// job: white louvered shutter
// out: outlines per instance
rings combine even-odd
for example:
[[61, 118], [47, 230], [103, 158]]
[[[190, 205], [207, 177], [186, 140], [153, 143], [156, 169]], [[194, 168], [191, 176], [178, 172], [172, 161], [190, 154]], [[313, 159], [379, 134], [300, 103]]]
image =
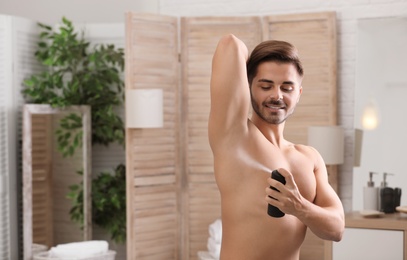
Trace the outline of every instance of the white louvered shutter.
[[11, 17], [7, 16], [0, 16], [0, 259], [11, 259], [10, 222], [10, 203], [10, 188], [9, 183], [10, 173], [8, 141], [9, 127], [7, 111], [9, 110], [10, 104], [9, 86], [11, 85], [12, 62], [10, 52], [11, 54], [11, 44], [10, 40], [11, 34]]
[[[11, 89], [11, 98], [13, 105], [11, 106], [10, 117], [10, 126], [9, 145], [10, 149], [9, 154], [12, 154], [14, 158], [10, 161], [11, 166], [10, 171], [13, 175], [13, 179], [18, 181], [12, 185], [18, 187], [22, 181], [22, 153], [21, 149], [22, 137], [22, 107], [25, 102], [21, 92], [24, 88], [23, 81], [31, 76], [45, 70], [37, 61], [34, 54], [37, 49], [37, 45], [39, 32], [39, 28], [36, 22], [28, 19], [16, 17], [12, 17], [12, 51], [13, 75]], [[22, 212], [22, 202], [17, 200], [18, 203], [13, 203], [13, 210], [20, 212]], [[16, 231], [12, 231], [12, 239], [18, 235]]]
[[[8, 156], [6, 144], [7, 137], [6, 126], [6, 110], [4, 105], [0, 105], [0, 259], [10, 259], [10, 243], [9, 239], [10, 231], [9, 204], [9, 192], [7, 183], [8, 181]], [[2, 84], [2, 80], [0, 77], [0, 85]], [[1, 96], [4, 96], [3, 93], [0, 93]], [[0, 99], [0, 103], [1, 102], [5, 101]], [[1, 56], [1, 49], [0, 54]]]
[[164, 127], [152, 129], [126, 129], [127, 187], [127, 242], [129, 246], [127, 250], [127, 259], [142, 260], [184, 259], [180, 254], [181, 243], [180, 213], [180, 164], [179, 147], [180, 143], [179, 134], [180, 128], [179, 97], [180, 99], [178, 48], [178, 20], [174, 17], [166, 16], [129, 13], [126, 17], [126, 36], [129, 37], [126, 42], [126, 89], [157, 88], [163, 89], [163, 109]]
[[22, 211], [21, 203], [18, 196], [20, 189], [18, 183], [21, 183], [21, 162], [22, 162], [20, 145], [22, 128], [21, 111], [23, 100], [21, 93], [23, 80], [41, 67], [35, 62], [34, 53], [36, 46], [38, 32], [36, 22], [21, 18], [4, 15], [0, 15], [0, 194], [0, 260], [7, 259], [16, 259], [20, 258], [22, 253], [18, 251], [19, 245], [18, 237], [19, 231], [19, 221], [18, 212]]

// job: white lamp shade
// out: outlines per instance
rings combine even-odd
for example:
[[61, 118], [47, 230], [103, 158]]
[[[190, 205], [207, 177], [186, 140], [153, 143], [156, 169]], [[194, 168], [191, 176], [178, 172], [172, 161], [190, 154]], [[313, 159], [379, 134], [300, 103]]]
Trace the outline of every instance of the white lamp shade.
[[344, 162], [344, 129], [339, 126], [310, 126], [308, 129], [308, 144], [318, 150], [324, 160], [326, 165], [330, 165], [341, 164]]
[[128, 89], [125, 96], [126, 102], [126, 128], [159, 128], [163, 127], [163, 89]]

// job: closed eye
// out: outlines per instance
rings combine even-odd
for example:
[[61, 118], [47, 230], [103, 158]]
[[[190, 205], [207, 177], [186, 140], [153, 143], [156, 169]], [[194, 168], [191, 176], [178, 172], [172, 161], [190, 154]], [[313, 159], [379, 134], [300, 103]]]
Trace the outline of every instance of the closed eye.
[[282, 91], [287, 92], [292, 92], [294, 89], [295, 88], [291, 85], [290, 85], [286, 86], [288, 85], [284, 85], [281, 87]]

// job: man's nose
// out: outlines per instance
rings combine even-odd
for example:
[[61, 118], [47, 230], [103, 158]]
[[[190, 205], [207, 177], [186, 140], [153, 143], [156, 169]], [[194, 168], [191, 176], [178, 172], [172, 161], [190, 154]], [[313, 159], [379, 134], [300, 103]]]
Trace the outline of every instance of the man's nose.
[[279, 87], [275, 87], [271, 92], [270, 94], [270, 98], [274, 100], [279, 100], [283, 98], [283, 96], [282, 92]]

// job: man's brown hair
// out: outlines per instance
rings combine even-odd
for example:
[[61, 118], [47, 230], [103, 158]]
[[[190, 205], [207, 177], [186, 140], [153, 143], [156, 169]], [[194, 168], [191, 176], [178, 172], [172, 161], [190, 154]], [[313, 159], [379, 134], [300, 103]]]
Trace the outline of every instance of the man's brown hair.
[[271, 61], [282, 63], [289, 63], [293, 64], [296, 68], [298, 73], [302, 78], [303, 74], [303, 68], [301, 62], [299, 58], [297, 49], [291, 44], [287, 42], [283, 41], [272, 40], [268, 40], [261, 43], [255, 47], [247, 61], [247, 72], [249, 84], [250, 85], [257, 72], [257, 68], [262, 62]]

